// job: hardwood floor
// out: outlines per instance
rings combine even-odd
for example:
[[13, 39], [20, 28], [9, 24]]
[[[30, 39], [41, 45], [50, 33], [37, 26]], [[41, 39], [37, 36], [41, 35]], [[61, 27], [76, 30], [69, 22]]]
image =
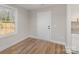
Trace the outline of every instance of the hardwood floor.
[[65, 52], [65, 50], [64, 45], [54, 43], [42, 40], [31, 38], [27, 38], [29, 39], [24, 40], [21, 42], [17, 44], [16, 44], [13, 46], [4, 50], [5, 51], [0, 52], [0, 54], [64, 54]]

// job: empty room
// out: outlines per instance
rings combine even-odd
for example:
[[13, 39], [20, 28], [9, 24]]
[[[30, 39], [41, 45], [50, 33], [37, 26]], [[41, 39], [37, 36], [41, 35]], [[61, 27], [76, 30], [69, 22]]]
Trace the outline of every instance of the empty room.
[[79, 5], [77, 4], [0, 4], [0, 54], [75, 54], [79, 53], [79, 43], [77, 42], [79, 42], [78, 38], [79, 40]]

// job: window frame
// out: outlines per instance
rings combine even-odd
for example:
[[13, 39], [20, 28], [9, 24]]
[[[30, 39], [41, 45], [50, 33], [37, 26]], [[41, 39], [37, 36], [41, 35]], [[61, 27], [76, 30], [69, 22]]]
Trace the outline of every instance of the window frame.
[[3, 7], [11, 9], [15, 12], [14, 13], [15, 17], [14, 15], [15, 19], [14, 22], [15, 20], [15, 32], [13, 32], [3, 35], [0, 36], [0, 40], [2, 38], [8, 37], [14, 35], [16, 35], [18, 31], [16, 30], [18, 30], [17, 25], [17, 9], [11, 6], [4, 4], [6, 5], [2, 4], [1, 3], [0, 7]]

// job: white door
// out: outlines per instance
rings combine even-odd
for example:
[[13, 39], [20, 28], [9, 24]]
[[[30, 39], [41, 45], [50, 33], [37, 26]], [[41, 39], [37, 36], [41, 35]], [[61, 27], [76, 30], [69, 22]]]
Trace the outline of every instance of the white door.
[[37, 33], [38, 37], [45, 40], [49, 40], [50, 39], [50, 35], [51, 29], [50, 31], [51, 23], [51, 12], [49, 11], [39, 11], [41, 12], [37, 12]]

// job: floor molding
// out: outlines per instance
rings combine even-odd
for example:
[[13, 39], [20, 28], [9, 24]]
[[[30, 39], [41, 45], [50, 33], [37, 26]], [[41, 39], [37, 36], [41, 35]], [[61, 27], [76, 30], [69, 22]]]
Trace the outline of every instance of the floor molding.
[[68, 54], [72, 54], [72, 52], [70, 48], [65, 47], [66, 53]]
[[26, 37], [22, 38], [16, 42], [12, 43], [11, 45], [7, 45], [6, 47], [0, 49], [0, 52], [16, 44], [26, 39], [30, 38], [30, 36], [24, 36]]
[[[65, 43], [53, 40], [46, 40], [47, 41], [48, 41], [60, 44], [65, 46]], [[39, 40], [44, 40], [44, 39], [37, 37], [38, 36], [29, 35], [30, 38], [41, 39]]]

